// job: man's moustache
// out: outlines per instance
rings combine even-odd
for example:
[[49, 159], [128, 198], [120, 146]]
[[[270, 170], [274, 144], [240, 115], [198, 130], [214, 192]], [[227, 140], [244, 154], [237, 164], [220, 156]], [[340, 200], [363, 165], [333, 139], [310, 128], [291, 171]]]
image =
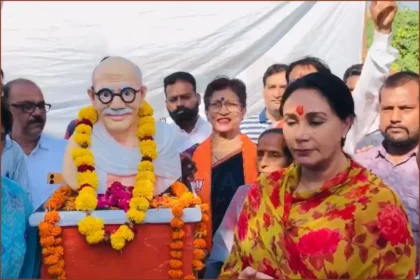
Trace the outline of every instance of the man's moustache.
[[28, 120], [28, 125], [35, 124], [43, 124], [44, 122], [45, 121], [41, 118], [35, 118], [37, 119], [33, 119], [29, 121]]

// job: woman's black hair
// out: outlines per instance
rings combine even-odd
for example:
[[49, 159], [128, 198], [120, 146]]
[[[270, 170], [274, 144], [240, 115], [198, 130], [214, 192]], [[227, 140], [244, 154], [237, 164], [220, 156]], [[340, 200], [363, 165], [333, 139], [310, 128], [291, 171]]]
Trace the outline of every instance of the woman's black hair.
[[[289, 84], [283, 95], [280, 107], [280, 114], [283, 118], [284, 113], [283, 111], [285, 102], [293, 93], [299, 89], [314, 89], [320, 92], [321, 95], [326, 99], [332, 110], [340, 120], [344, 121], [349, 117], [356, 117], [355, 114], [354, 102], [350, 90], [340, 78], [330, 73], [319, 72], [309, 74]], [[342, 146], [344, 146], [345, 139], [342, 139]]]
[[247, 96], [246, 87], [245, 83], [238, 79], [230, 79], [226, 77], [219, 77], [218, 77], [207, 85], [204, 95], [204, 101], [205, 109], [207, 112], [209, 107], [211, 98], [215, 91], [221, 91], [219, 90], [229, 89], [233, 91], [237, 96], [242, 107], [246, 109], [246, 102]]
[[[278, 134], [283, 136], [283, 130], [280, 128], [271, 128], [266, 130], [261, 133], [258, 139], [258, 143], [264, 136], [271, 134]], [[284, 148], [283, 147], [283, 152], [287, 160], [287, 165], [290, 165], [293, 161], [293, 157], [290, 151], [287, 146], [286, 144]]]
[[12, 115], [5, 102], [2, 102], [1, 105], [1, 118], [2, 126], [4, 129], [5, 135], [11, 134], [13, 122], [13, 118]]

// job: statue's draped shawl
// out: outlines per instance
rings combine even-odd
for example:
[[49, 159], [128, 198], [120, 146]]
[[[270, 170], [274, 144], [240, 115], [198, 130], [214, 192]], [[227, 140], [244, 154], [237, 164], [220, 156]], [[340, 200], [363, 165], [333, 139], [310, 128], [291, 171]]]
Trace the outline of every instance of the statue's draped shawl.
[[[132, 176], [138, 174], [138, 166], [142, 158], [139, 148], [128, 148], [121, 145], [110, 135], [102, 123], [99, 122], [94, 125], [92, 135], [91, 147], [95, 160], [95, 168], [97, 172], [99, 180], [99, 184], [98, 193], [105, 193], [106, 189], [106, 180], [107, 174], [118, 176]], [[156, 176], [155, 195], [163, 192], [181, 177], [181, 167], [179, 145], [180, 138], [176, 137], [176, 132], [172, 126], [162, 122], [156, 122], [156, 132], [154, 136], [157, 146], [158, 156], [153, 162]]]

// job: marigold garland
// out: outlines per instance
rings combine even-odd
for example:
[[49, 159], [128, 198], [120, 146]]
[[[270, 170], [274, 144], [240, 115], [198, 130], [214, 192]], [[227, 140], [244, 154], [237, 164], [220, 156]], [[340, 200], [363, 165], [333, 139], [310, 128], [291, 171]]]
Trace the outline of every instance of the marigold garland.
[[62, 231], [61, 227], [57, 225], [60, 218], [58, 211], [60, 209], [64, 206], [67, 200], [72, 194], [72, 190], [67, 186], [63, 186], [58, 189], [45, 204], [44, 206], [47, 211], [44, 218], [44, 221], [39, 224], [40, 243], [42, 247], [42, 254], [44, 258], [44, 263], [48, 268], [48, 273], [53, 276], [59, 279], [66, 279], [64, 268], [65, 263], [63, 258], [64, 254], [64, 249], [61, 245], [62, 241], [61, 235]]
[[[110, 236], [105, 232], [103, 220], [94, 217], [89, 214], [96, 209], [98, 204], [97, 192], [98, 184], [98, 177], [95, 171], [93, 154], [89, 150], [93, 126], [97, 120], [97, 114], [93, 107], [85, 107], [79, 113], [79, 123], [75, 130], [74, 139], [78, 146], [72, 150], [71, 154], [77, 168], [77, 178], [79, 189], [77, 197], [72, 196], [73, 191], [68, 187], [62, 187], [54, 193], [52, 197], [46, 202], [45, 207], [49, 212], [45, 215], [44, 222], [39, 225], [44, 262], [48, 267], [48, 271], [51, 275], [61, 279], [65, 278], [63, 254], [64, 250], [61, 244], [61, 228], [56, 225], [60, 218], [57, 210], [62, 209], [69, 211], [79, 210], [87, 212], [87, 216], [78, 223], [79, 232], [84, 235], [88, 244], [96, 244], [105, 240], [109, 240], [113, 249], [118, 250], [123, 249], [126, 243], [134, 239], [133, 224], [123, 224]], [[171, 186], [171, 190], [175, 197], [167, 194], [153, 198], [155, 178], [153, 161], [157, 156], [157, 147], [153, 137], [155, 133], [155, 121], [153, 117], [153, 109], [146, 102], [138, 113], [140, 118], [137, 134], [140, 140], [139, 148], [143, 157], [138, 167], [138, 173], [127, 213], [128, 220], [136, 224], [144, 222], [147, 210], [151, 207], [156, 208], [164, 207], [171, 208], [174, 217], [170, 223], [173, 228], [170, 256], [170, 269], [168, 273], [171, 278], [182, 278], [183, 274], [182, 267], [183, 239], [185, 235], [184, 224], [182, 219], [184, 208], [200, 205], [202, 213], [202, 220], [199, 225], [194, 242], [193, 261], [193, 274], [197, 274], [204, 266], [202, 262], [206, 254], [205, 250], [206, 246], [204, 238], [207, 234], [205, 222], [208, 221], [208, 206], [202, 205], [200, 198], [193, 195], [183, 183], [177, 181]], [[197, 279], [194, 275], [187, 275], [183, 279]]]
[[[91, 106], [82, 109], [79, 113], [78, 124], [75, 130], [74, 139], [78, 146], [72, 150], [72, 157], [77, 168], [77, 177], [79, 189], [79, 193], [75, 201], [75, 206], [77, 210], [87, 212], [87, 216], [79, 222], [78, 227], [81, 234], [85, 235], [86, 241], [90, 244], [95, 244], [108, 239], [104, 229], [104, 224], [102, 220], [89, 216], [90, 212], [96, 209], [98, 202], [97, 194], [98, 182], [98, 177], [95, 171], [93, 154], [89, 149], [91, 142], [91, 137], [93, 126], [97, 121], [98, 116], [96, 110]], [[153, 114], [153, 108], [145, 101], [138, 114], [139, 118], [139, 124], [137, 132], [140, 141], [139, 148], [143, 157], [138, 166], [138, 171], [134, 188], [132, 192], [133, 196], [129, 204], [130, 207], [126, 214], [128, 218], [132, 223], [137, 224], [143, 223], [145, 219], [147, 211], [153, 198], [155, 178], [153, 161], [157, 156], [157, 146], [153, 138], [156, 130]], [[134, 239], [134, 233], [132, 229], [132, 225], [121, 225], [109, 238], [112, 247], [116, 250], [122, 250], [126, 243]]]
[[168, 272], [169, 278], [180, 279], [183, 275], [182, 267], [183, 239], [186, 233], [183, 229], [184, 225], [182, 218], [184, 209], [199, 204], [202, 212], [202, 220], [198, 226], [198, 231], [196, 234], [197, 239], [194, 240], [193, 263], [192, 261], [193, 269], [193, 275], [186, 275], [183, 279], [196, 279], [195, 275], [204, 268], [202, 261], [206, 255], [204, 250], [206, 247], [206, 243], [203, 238], [207, 235], [205, 220], [208, 219], [208, 212], [209, 208], [205, 204], [201, 204], [201, 200], [192, 194], [184, 184], [180, 182], [176, 182], [171, 187], [171, 192], [176, 195], [177, 200], [171, 200], [167, 198], [166, 202], [164, 197], [162, 202], [165, 203], [171, 207], [174, 218], [171, 221], [171, 225], [173, 229], [172, 237], [173, 241], [170, 245], [171, 250], [170, 253], [171, 258], [169, 262], [170, 269]]

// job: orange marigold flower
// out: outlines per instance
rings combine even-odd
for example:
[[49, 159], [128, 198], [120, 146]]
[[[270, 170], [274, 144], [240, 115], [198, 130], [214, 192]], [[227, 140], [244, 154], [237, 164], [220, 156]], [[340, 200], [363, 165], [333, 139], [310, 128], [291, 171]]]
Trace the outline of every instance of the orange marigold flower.
[[209, 216], [207, 214], [203, 214], [202, 217], [202, 221], [204, 222], [208, 222], [209, 220]]
[[56, 245], [60, 245], [62, 242], [62, 238], [55, 238], [54, 244]]
[[194, 249], [193, 254], [193, 258], [197, 260], [201, 260], [204, 259], [205, 255], [205, 254], [204, 250], [200, 249]]
[[64, 187], [60, 187], [58, 191], [62, 193], [65, 196], [70, 196], [72, 193], [72, 189], [68, 186], [62, 186]]
[[51, 236], [51, 230], [53, 229], [53, 225], [50, 224], [45, 222], [41, 222], [39, 225], [39, 233], [40, 237], [46, 237]]
[[60, 259], [56, 265], [59, 267], [61, 267], [63, 269], [64, 268], [64, 264], [65, 264], [63, 259]]
[[62, 272], [64, 267], [64, 260], [60, 259], [57, 263], [53, 265], [48, 268], [48, 272], [50, 275], [57, 276], [61, 275]]
[[170, 260], [169, 263], [170, 268], [174, 269], [178, 269], [182, 268], [182, 264], [183, 265], [181, 261], [177, 260]]
[[53, 247], [44, 247], [42, 250], [42, 255], [45, 255], [43, 256], [54, 254], [55, 250], [55, 248]]
[[60, 267], [56, 265], [51, 265], [53, 266], [48, 267], [48, 273], [53, 276], [56, 276], [61, 275], [63, 268]]
[[196, 198], [195, 196], [192, 202], [194, 205], [200, 205], [202, 202], [200, 198], [201, 197], [196, 196]]
[[180, 206], [176, 206], [172, 208], [172, 214], [175, 216], [173, 217], [181, 218], [183, 215], [183, 208], [179, 207]]
[[41, 237], [40, 239], [40, 243], [42, 247], [48, 247], [54, 245], [55, 240], [54, 237], [50, 236], [46, 237]]
[[172, 233], [172, 238], [176, 240], [178, 239], [182, 239], [185, 235], [185, 231], [183, 231], [182, 229], [178, 231]]
[[201, 231], [203, 231], [207, 229], [207, 227], [206, 223], [202, 222], [200, 222], [198, 226], [198, 230]]
[[53, 265], [57, 263], [58, 263], [59, 259], [59, 256], [58, 256], [54, 254], [50, 255], [44, 258], [44, 263], [47, 265]]
[[180, 197], [186, 192], [188, 192], [188, 188], [182, 182], [176, 181], [171, 187], [172, 192], [179, 198]]
[[53, 236], [57, 236], [61, 234], [62, 232], [62, 231], [61, 227], [57, 226], [53, 226], [50, 231], [51, 235]]
[[181, 278], [183, 274], [182, 270], [178, 269], [172, 269], [168, 271], [168, 275], [172, 278], [180, 279]]
[[204, 212], [208, 212], [209, 210], [210, 209], [208, 204], [200, 204], [201, 211]]
[[178, 218], [173, 218], [175, 219], [172, 219], [170, 224], [171, 224], [172, 227], [176, 228], [180, 228], [184, 226], [184, 224], [183, 220], [182, 220]]
[[186, 276], [185, 275], [184, 279], [191, 280], [195, 279], [197, 278], [193, 275], [191, 274]]
[[45, 222], [54, 224], [58, 222], [60, 218], [59, 213], [56, 211], [51, 211], [46, 213], [44, 218]]
[[193, 244], [194, 248], [199, 249], [205, 249], [206, 247], [206, 241], [203, 239], [195, 239], [193, 242]]
[[170, 253], [171, 258], [176, 259], [181, 259], [182, 257], [182, 251], [171, 250]]
[[175, 241], [170, 244], [170, 248], [173, 250], [181, 250], [183, 247], [183, 242], [181, 241]]
[[202, 270], [204, 266], [202, 262], [199, 260], [193, 260], [192, 264], [195, 269], [199, 271], [201, 271]]
[[64, 255], [64, 248], [61, 246], [56, 246], [55, 249], [55, 254], [62, 256]]

